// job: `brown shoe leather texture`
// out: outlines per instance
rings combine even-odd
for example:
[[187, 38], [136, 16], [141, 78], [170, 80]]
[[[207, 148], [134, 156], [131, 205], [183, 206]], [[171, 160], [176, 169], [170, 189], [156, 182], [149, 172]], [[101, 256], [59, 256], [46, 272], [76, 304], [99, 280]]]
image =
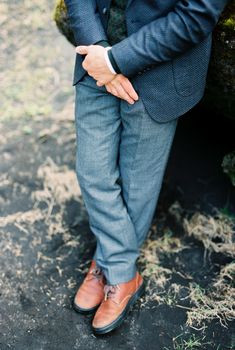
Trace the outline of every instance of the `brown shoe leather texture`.
[[73, 308], [78, 312], [86, 314], [95, 311], [100, 304], [104, 298], [104, 294], [105, 278], [101, 270], [96, 266], [96, 263], [93, 259], [87, 274], [82, 283], [78, 289], [75, 295], [73, 302]]
[[140, 274], [139, 274], [137, 270], [135, 277], [129, 281], [112, 286], [113, 285], [105, 285], [104, 291], [105, 295], [103, 300], [95, 314], [92, 324], [92, 328], [95, 334], [102, 334], [107, 333], [118, 327], [122, 323], [131, 307], [136, 301], [144, 292], [144, 281]]

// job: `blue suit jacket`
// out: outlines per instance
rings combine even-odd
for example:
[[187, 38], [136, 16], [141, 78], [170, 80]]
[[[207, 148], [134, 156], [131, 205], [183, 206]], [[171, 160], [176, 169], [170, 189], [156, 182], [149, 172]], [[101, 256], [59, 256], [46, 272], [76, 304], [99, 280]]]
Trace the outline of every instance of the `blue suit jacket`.
[[[112, 46], [112, 51], [114, 58], [123, 74], [128, 77], [142, 99], [146, 109], [151, 117], [159, 122], [165, 122], [180, 116], [197, 104], [204, 94], [207, 73], [211, 50], [212, 32], [224, 7], [229, 0], [128, 0], [125, 13], [128, 37]], [[88, 45], [93, 44], [100, 40], [108, 40], [106, 33], [108, 9], [112, 0], [65, 0], [68, 12], [68, 17], [77, 45]], [[77, 84], [86, 72], [82, 66], [84, 56], [76, 54], [73, 85]]]

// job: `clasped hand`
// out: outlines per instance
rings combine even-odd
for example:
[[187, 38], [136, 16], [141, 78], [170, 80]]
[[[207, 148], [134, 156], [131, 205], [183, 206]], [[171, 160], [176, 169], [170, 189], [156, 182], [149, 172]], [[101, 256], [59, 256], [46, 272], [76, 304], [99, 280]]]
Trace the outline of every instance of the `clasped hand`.
[[97, 82], [97, 86], [101, 86], [105, 85], [107, 91], [115, 96], [125, 100], [131, 104], [138, 100], [138, 96], [134, 88], [129, 79], [122, 74], [113, 74], [108, 67], [106, 62], [104, 58], [104, 51], [108, 49], [100, 45], [91, 45], [87, 46], [77, 46], [75, 51], [79, 54], [86, 56], [82, 63], [83, 68], [87, 71], [89, 75], [93, 77]]

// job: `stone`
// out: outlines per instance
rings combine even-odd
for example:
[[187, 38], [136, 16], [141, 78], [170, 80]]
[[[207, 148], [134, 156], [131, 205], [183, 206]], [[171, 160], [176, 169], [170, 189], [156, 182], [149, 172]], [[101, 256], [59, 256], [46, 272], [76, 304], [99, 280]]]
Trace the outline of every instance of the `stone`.
[[206, 92], [205, 94], [204, 103], [211, 107], [220, 114], [235, 120], [235, 68], [234, 63], [235, 59], [235, 38], [234, 34], [235, 30], [235, 1], [232, 0], [225, 9], [213, 33], [213, 40], [212, 53], [209, 67]]
[[71, 44], [75, 46], [75, 39], [72, 31], [69, 24], [67, 16], [67, 11], [66, 6], [64, 2], [64, 0], [56, 0], [56, 2], [53, 17], [56, 24], [59, 30], [67, 39]]
[[225, 174], [226, 173], [229, 177], [233, 185], [235, 186], [235, 151], [234, 151], [224, 156], [222, 163], [222, 167]]

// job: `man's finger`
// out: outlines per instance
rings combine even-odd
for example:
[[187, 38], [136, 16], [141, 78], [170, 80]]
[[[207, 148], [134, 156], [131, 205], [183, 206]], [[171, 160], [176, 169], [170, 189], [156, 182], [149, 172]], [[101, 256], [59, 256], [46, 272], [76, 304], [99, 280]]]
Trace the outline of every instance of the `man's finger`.
[[130, 79], [121, 79], [121, 83], [126, 92], [130, 95], [130, 97], [136, 101], [138, 100], [138, 96], [133, 86], [129, 80]]
[[98, 81], [97, 80], [96, 85], [100, 87], [106, 84], [102, 83], [104, 82]]
[[77, 46], [75, 49], [76, 52], [80, 54], [88, 54], [89, 49], [88, 46], [84, 46], [80, 45], [81, 46]]
[[117, 84], [119, 85], [115, 85], [116, 89], [118, 92], [119, 97], [127, 101], [128, 103], [133, 104], [135, 102], [129, 95], [122, 86], [121, 84]]
[[119, 97], [119, 94], [117, 90], [114, 86], [111, 86], [110, 90], [111, 88], [111, 92], [114, 96]]
[[105, 87], [108, 92], [111, 93], [111, 88], [110, 90], [109, 84], [106, 84]]

